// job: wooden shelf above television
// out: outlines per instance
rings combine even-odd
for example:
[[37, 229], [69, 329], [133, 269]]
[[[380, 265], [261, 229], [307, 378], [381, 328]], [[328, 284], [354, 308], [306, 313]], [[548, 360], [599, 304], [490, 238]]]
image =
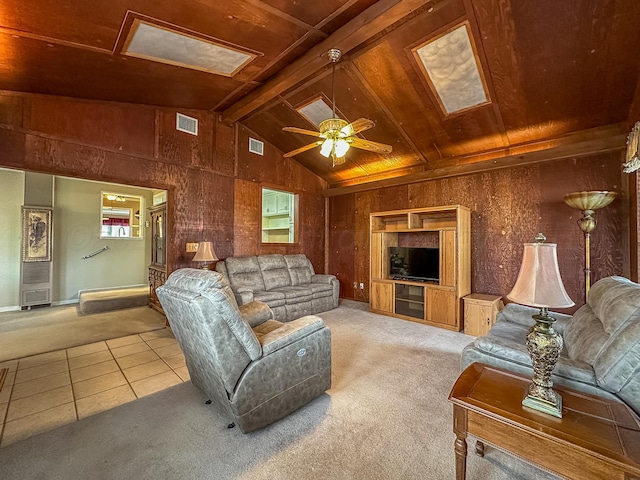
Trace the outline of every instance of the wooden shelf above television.
[[[471, 292], [470, 244], [470, 209], [460, 205], [439, 206], [372, 213], [370, 217], [371, 252], [370, 279], [370, 291], [371, 311], [458, 331], [463, 330], [462, 298]], [[389, 270], [389, 247], [398, 247], [400, 235], [412, 234], [421, 235], [425, 232], [438, 232], [438, 245], [440, 252], [439, 283], [429, 282], [420, 282], [392, 279]], [[406, 297], [422, 299], [408, 304]]]

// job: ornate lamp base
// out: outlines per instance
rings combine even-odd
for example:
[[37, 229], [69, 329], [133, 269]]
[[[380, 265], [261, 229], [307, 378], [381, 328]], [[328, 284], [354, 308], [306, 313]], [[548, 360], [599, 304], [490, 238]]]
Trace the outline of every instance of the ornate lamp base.
[[548, 314], [547, 308], [541, 308], [541, 313], [532, 317], [537, 321], [527, 335], [526, 343], [532, 362], [534, 374], [532, 379], [533, 383], [528, 386], [522, 405], [547, 414], [562, 418], [562, 400], [560, 395], [552, 389], [551, 375], [563, 346], [563, 338], [557, 334], [553, 328], [554, 318]]
[[[544, 393], [537, 391], [541, 389], [533, 383], [528, 387], [525, 397], [523, 398], [522, 405], [541, 412], [560, 418], [562, 418], [562, 397], [559, 395], [552, 389], [544, 390]], [[547, 393], [551, 393], [552, 399], [542, 398]]]

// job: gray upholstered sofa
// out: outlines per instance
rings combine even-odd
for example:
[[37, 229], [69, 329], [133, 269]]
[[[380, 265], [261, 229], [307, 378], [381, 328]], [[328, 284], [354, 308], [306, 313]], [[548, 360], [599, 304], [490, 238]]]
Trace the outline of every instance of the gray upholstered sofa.
[[[620, 398], [640, 415], [640, 285], [624, 278], [615, 276], [601, 279], [591, 287], [587, 303], [577, 310], [573, 316], [553, 313], [557, 321], [553, 327], [563, 335], [564, 347], [552, 377], [553, 383], [596, 395]], [[530, 316], [540, 310], [509, 303], [498, 315], [497, 320], [487, 336], [479, 337], [462, 351], [461, 365], [463, 369], [475, 361], [531, 376], [531, 363], [525, 344], [526, 334], [534, 322]]]
[[339, 300], [339, 283], [334, 275], [315, 274], [312, 264], [304, 254], [283, 255], [272, 254], [268, 255], [231, 257], [217, 263], [216, 270], [226, 276], [239, 304], [243, 305], [256, 300], [266, 303], [273, 311], [275, 317], [288, 321], [307, 315], [323, 312], [337, 307]]
[[220, 407], [229, 420], [235, 422], [243, 432], [259, 429], [298, 409], [331, 387], [331, 334], [320, 317], [309, 315], [285, 324], [273, 319], [271, 309], [261, 302], [253, 302], [239, 307], [225, 278], [217, 272], [193, 269], [181, 269], [172, 273], [165, 284], [157, 289], [157, 294], [176, 338], [184, 354], [192, 383]]

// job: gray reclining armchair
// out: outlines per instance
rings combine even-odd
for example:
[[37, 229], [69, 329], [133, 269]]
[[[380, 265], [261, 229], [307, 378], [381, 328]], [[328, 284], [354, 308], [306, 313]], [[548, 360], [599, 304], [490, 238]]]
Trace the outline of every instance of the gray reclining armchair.
[[246, 433], [264, 427], [296, 410], [331, 387], [331, 344], [330, 331], [319, 317], [310, 315], [285, 324], [274, 320], [268, 306], [260, 302], [253, 302], [239, 307], [225, 278], [217, 272], [193, 269], [181, 269], [172, 273], [166, 283], [157, 289], [157, 294], [176, 338], [185, 356], [192, 383], [208, 396]]

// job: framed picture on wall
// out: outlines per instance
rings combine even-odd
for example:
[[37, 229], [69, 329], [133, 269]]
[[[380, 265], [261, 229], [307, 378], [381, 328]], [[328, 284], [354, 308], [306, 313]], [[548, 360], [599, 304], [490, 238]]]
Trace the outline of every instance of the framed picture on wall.
[[22, 262], [46, 262], [51, 261], [52, 233], [52, 209], [43, 207], [28, 207], [22, 206]]

